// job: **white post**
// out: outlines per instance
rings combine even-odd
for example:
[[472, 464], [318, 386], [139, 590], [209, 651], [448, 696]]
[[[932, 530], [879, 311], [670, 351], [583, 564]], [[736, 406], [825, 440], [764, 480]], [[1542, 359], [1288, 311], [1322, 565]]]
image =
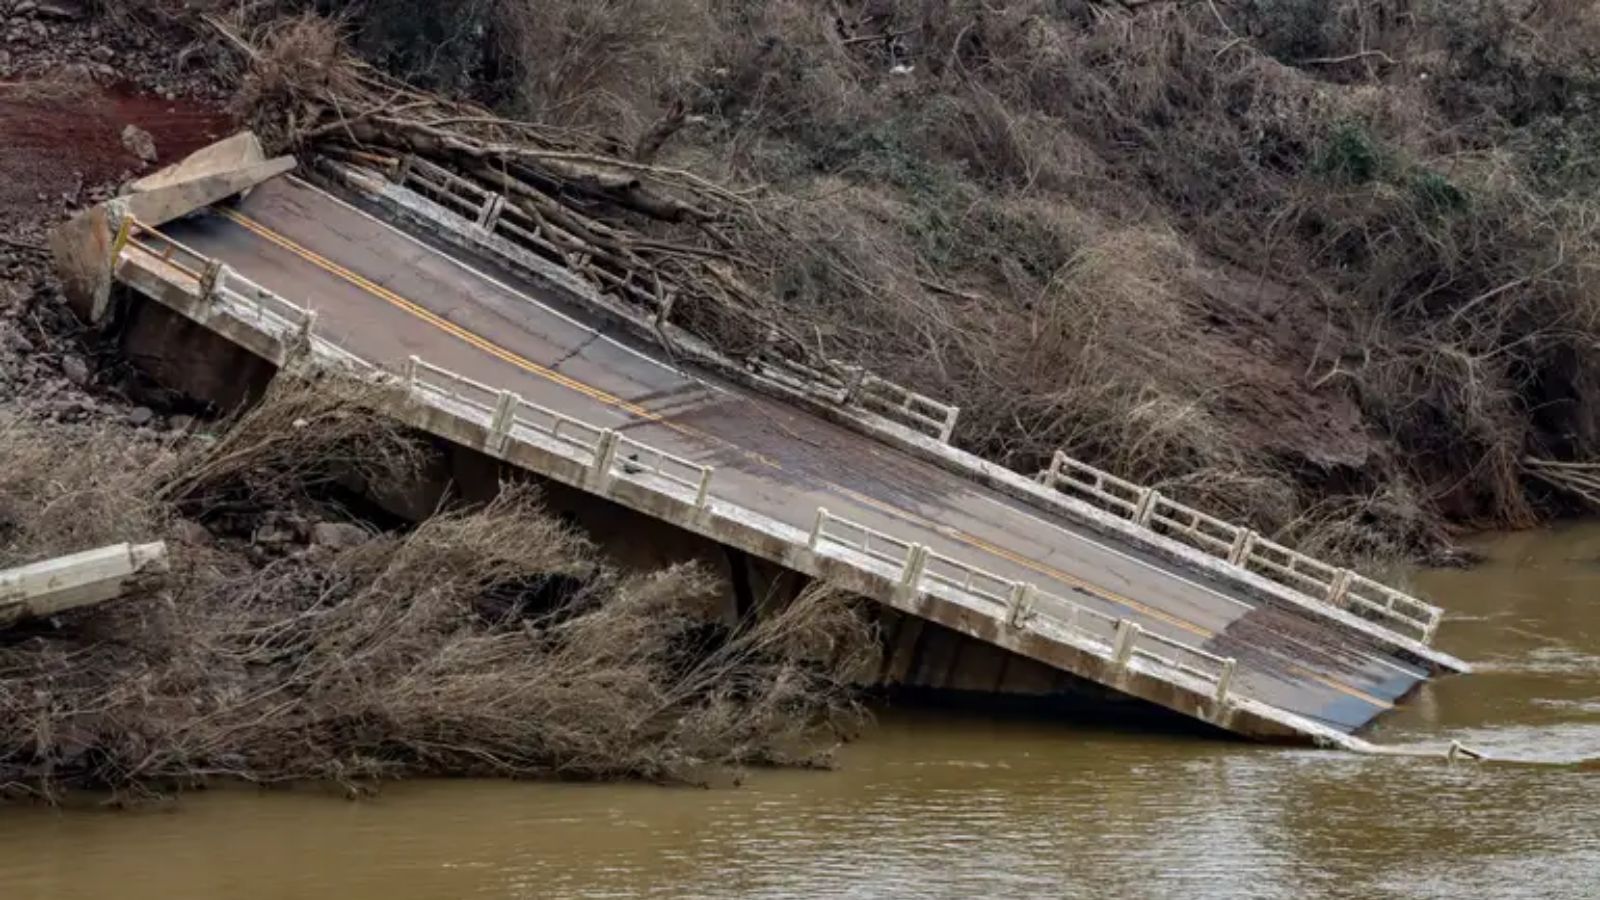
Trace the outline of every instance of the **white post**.
[[696, 508], [702, 509], [706, 508], [709, 497], [709, 487], [714, 469], [710, 467], [703, 468], [696, 495], [695, 502]]
[[1013, 628], [1021, 628], [1032, 614], [1033, 599], [1037, 589], [1033, 583], [1018, 583], [1012, 587], [1009, 605], [1007, 624]]
[[1063, 451], [1058, 450], [1053, 454], [1051, 463], [1048, 471], [1047, 486], [1054, 489], [1058, 488], [1062, 475], [1062, 471], [1064, 467], [1065, 455]]
[[505, 198], [499, 194], [489, 194], [481, 205], [477, 223], [482, 228], [487, 231], [492, 231], [501, 214]]
[[1327, 596], [1327, 602], [1336, 606], [1341, 605], [1348, 590], [1352, 575], [1350, 569], [1341, 569], [1330, 586]]
[[851, 371], [841, 390], [840, 405], [849, 405], [856, 403], [856, 399], [862, 389], [866, 372], [863, 366], [855, 366]]
[[815, 522], [808, 541], [808, 549], [814, 552], [819, 548], [823, 535], [825, 526], [830, 516], [826, 508], [818, 507]]
[[925, 546], [918, 544], [912, 544], [909, 550], [905, 566], [902, 573], [900, 586], [903, 590], [915, 593], [921, 581], [927, 565], [929, 551]]
[[416, 384], [418, 365], [420, 361], [418, 356], [412, 355], [408, 357], [404, 372], [404, 379], [406, 390], [408, 396], [414, 393]]
[[1229, 563], [1238, 566], [1243, 566], [1248, 559], [1252, 551], [1258, 535], [1255, 531], [1241, 528], [1237, 533], [1230, 549], [1228, 559]]
[[500, 390], [490, 425], [490, 433], [491, 443], [497, 447], [503, 446], [510, 433], [514, 419], [515, 409], [520, 399], [517, 395], [508, 390]]
[[950, 443], [959, 414], [959, 408], [955, 407], [950, 407], [945, 421], [942, 427], [939, 437], [939, 441], [946, 444]]
[[1224, 663], [1222, 670], [1219, 676], [1214, 696], [1215, 701], [1219, 704], [1225, 703], [1229, 694], [1236, 667], [1236, 660], [1232, 658], [1227, 658]]
[[200, 281], [200, 295], [202, 300], [211, 301], [215, 299], [218, 292], [222, 287], [225, 276], [226, 265], [217, 259], [208, 259], [202, 273]]
[[602, 432], [597, 443], [595, 459], [591, 467], [591, 476], [598, 479], [604, 479], [608, 477], [614, 461], [618, 446], [619, 436], [615, 430], [607, 430]]
[[1119, 619], [1115, 635], [1113, 651], [1113, 661], [1120, 667], [1125, 667], [1132, 658], [1135, 642], [1143, 630], [1141, 626], [1129, 619]]
[[1136, 524], [1147, 527], [1159, 497], [1158, 492], [1150, 488], [1145, 488], [1135, 509], [1133, 519]]

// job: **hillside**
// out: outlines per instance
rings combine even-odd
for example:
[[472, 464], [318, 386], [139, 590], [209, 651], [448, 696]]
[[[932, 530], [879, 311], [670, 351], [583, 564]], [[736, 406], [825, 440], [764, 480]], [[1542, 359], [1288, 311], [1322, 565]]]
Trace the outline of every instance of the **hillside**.
[[[1534, 475], [1527, 460], [1589, 461], [1600, 435], [1591, 395], [1597, 383], [1596, 204], [1600, 12], [1575, 0], [1296, 0], [925, 2], [515, 0], [222, 3], [122, 0], [103, 5], [119, 27], [185, 34], [184, 62], [208, 67], [239, 88], [233, 112], [286, 147], [339, 152], [394, 145], [480, 164], [490, 140], [585, 163], [543, 170], [553, 210], [588, 255], [614, 256], [622, 273], [668, 280], [684, 317], [736, 354], [774, 334], [816, 358], [843, 357], [962, 405], [957, 443], [1026, 473], [1039, 469], [1056, 447], [1336, 558], [1377, 560], [1442, 551], [1453, 527], [1518, 527], [1577, 510], [1577, 501]], [[594, 190], [621, 180], [680, 189], [666, 205]], [[467, 104], [418, 126], [415, 95], [402, 82]], [[363, 75], [352, 51], [394, 81]], [[473, 131], [472, 155], [448, 136]]]
[[1591, 397], [1600, 370], [1595, 188], [1600, 127], [1600, 12], [1571, 0], [1125, 2], [711, 2], [466, 2], [447, 14], [412, 0], [322, 5], [361, 54], [416, 84], [470, 97], [601, 151], [689, 170], [751, 193], [765, 218], [782, 224], [781, 247], [759, 229], [729, 231], [751, 278], [771, 293], [775, 316], [823, 347], [961, 404], [960, 444], [1028, 472], [1058, 447], [1336, 554], [1385, 556], [1439, 548], [1444, 525], [1523, 526], [1572, 508], [1525, 471], [1525, 458], [1592, 459], [1600, 436]]

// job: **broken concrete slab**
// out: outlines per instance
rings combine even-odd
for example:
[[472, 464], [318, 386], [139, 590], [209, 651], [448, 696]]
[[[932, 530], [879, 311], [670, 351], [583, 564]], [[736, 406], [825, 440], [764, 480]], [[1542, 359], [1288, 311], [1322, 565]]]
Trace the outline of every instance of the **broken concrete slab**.
[[84, 211], [52, 233], [51, 248], [69, 305], [78, 316], [90, 325], [100, 325], [109, 318], [110, 290], [118, 229], [127, 215], [153, 228], [250, 189], [269, 179], [293, 170], [297, 162], [291, 156], [268, 159], [254, 133], [245, 131], [201, 149], [174, 164], [128, 184], [122, 196]]
[[166, 571], [167, 551], [163, 541], [145, 544], [118, 544], [0, 571], [0, 627], [6, 627], [24, 619], [50, 616], [70, 609], [101, 603], [123, 595], [137, 584], [138, 576]]
[[202, 177], [253, 167], [268, 161], [257, 136], [247, 130], [197, 150], [178, 162], [128, 183], [125, 193], [145, 193], [173, 186]]
[[296, 166], [293, 156], [267, 158], [258, 138], [251, 131], [243, 131], [198, 150], [176, 163], [129, 183], [123, 192], [129, 212], [142, 223], [155, 227], [236, 194], [243, 193], [261, 182], [292, 170]]

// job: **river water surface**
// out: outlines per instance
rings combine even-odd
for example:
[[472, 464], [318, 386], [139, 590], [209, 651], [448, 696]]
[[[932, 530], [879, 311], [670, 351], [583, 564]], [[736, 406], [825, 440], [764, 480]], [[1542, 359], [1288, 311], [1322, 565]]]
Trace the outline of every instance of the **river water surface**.
[[350, 900], [473, 897], [1283, 897], [1600, 897], [1600, 526], [1499, 537], [1480, 546], [1492, 559], [1474, 570], [1420, 573], [1414, 583], [1453, 614], [1439, 634], [1440, 646], [1477, 664], [1477, 674], [1439, 682], [1383, 721], [1373, 738], [1381, 743], [1441, 747], [1453, 738], [1507, 761], [1478, 764], [1273, 748], [1051, 723], [886, 712], [864, 738], [840, 751], [837, 772], [751, 772], [742, 787], [704, 790], [628, 785], [566, 785], [451, 782], [390, 786], [377, 799], [350, 803], [316, 792], [270, 793], [233, 789], [185, 797], [169, 809], [134, 813], [0, 809], [0, 899], [13, 900], [336, 897]]

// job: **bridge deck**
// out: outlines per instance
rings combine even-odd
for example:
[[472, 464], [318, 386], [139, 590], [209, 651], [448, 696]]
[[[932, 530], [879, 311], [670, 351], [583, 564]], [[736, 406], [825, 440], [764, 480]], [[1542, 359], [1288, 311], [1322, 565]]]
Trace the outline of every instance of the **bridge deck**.
[[297, 179], [281, 178], [260, 186], [234, 208], [221, 208], [167, 227], [164, 231], [294, 302], [316, 309], [318, 334], [369, 361], [398, 369], [412, 355], [578, 418], [614, 429], [689, 459], [717, 467], [718, 491], [761, 513], [808, 530], [819, 506], [942, 553], [1141, 624], [1146, 629], [1237, 660], [1236, 691], [1346, 733], [1360, 729], [1428, 676], [1374, 638], [1332, 625], [1311, 612], [1241, 598], [1221, 583], [1033, 508], [815, 416], [670, 362], [659, 350], [610, 335]]

